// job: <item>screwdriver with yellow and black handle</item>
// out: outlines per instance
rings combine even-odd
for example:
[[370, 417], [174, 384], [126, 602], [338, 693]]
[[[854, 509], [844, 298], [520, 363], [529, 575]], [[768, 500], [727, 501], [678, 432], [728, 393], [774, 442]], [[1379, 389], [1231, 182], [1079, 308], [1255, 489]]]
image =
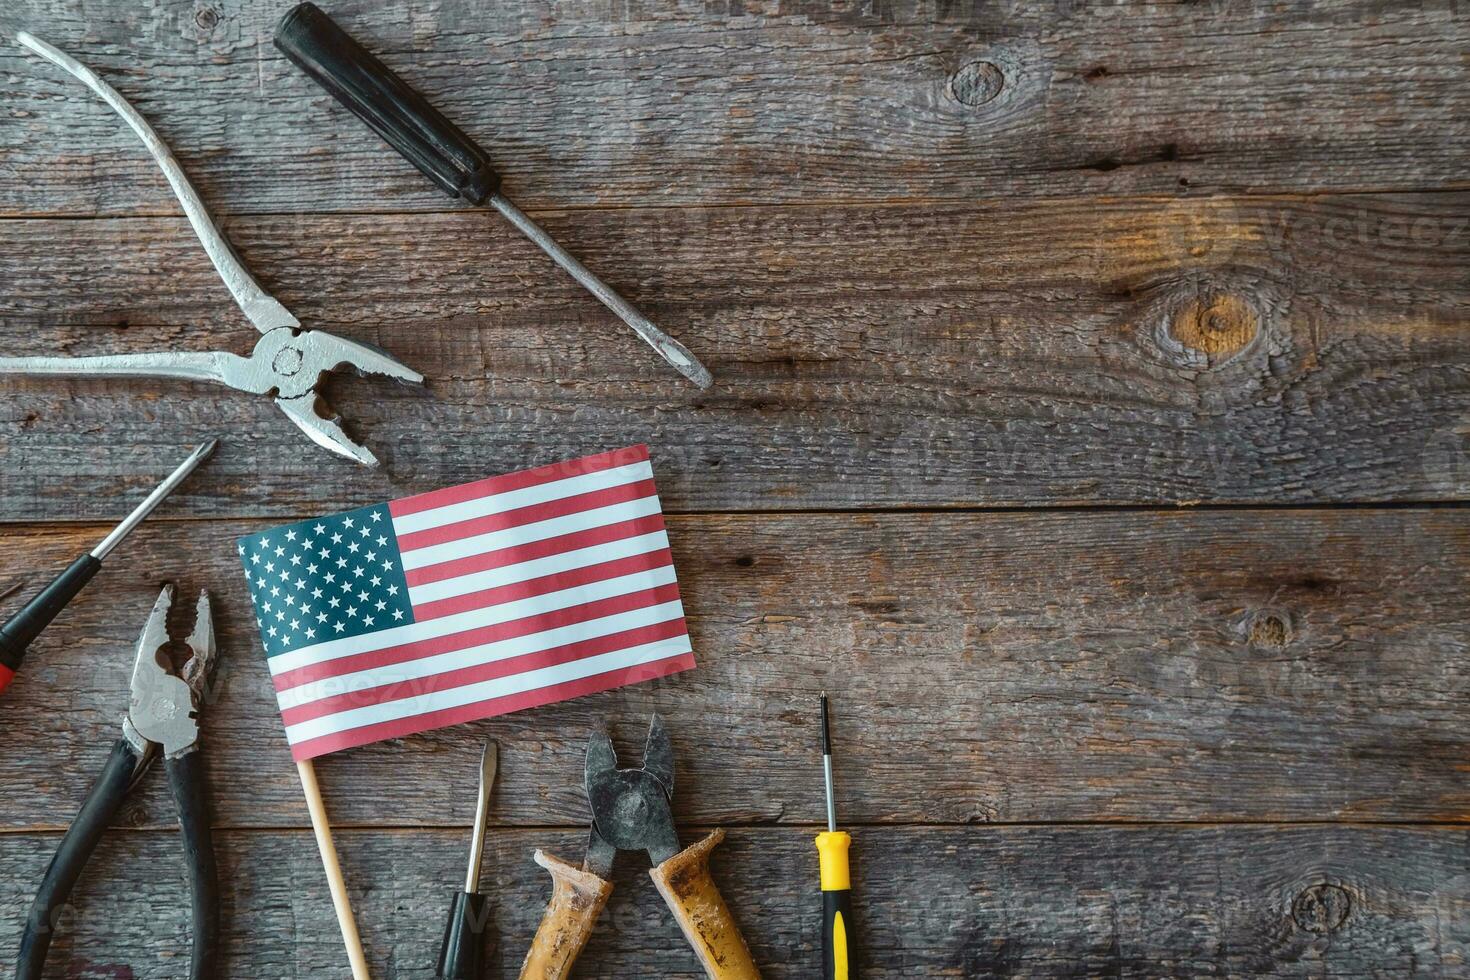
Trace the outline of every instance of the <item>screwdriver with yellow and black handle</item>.
[[837, 830], [834, 796], [828, 696], [824, 693], [821, 697], [822, 748], [827, 811], [827, 831], [816, 836], [816, 846], [819, 852], [820, 884], [822, 894], [823, 980], [856, 980], [858, 973], [853, 963], [855, 947], [852, 934], [851, 881], [848, 855], [851, 839], [849, 834]]

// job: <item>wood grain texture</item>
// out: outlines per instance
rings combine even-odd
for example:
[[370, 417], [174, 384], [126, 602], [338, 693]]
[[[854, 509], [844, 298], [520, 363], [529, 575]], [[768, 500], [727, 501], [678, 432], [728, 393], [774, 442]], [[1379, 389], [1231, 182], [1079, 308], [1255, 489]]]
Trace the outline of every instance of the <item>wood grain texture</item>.
[[[855, 916], [865, 941], [867, 976], [893, 978], [1113, 976], [1448, 977], [1465, 973], [1470, 937], [1465, 891], [1470, 877], [1470, 839], [1463, 828], [1234, 827], [1210, 828], [859, 828], [855, 838]], [[55, 942], [52, 977], [158, 980], [177, 976], [189, 931], [177, 843], [171, 835], [123, 833], [106, 840]], [[342, 975], [345, 966], [322, 875], [308, 833], [271, 831], [220, 835], [221, 874], [235, 885], [226, 898], [226, 976], [302, 980]], [[464, 831], [341, 833], [343, 860], [374, 972], [379, 980], [431, 978], [452, 887], [462, 868], [467, 835]], [[716, 853], [712, 868], [766, 978], [810, 978], [820, 966], [813, 832], [794, 828], [736, 830]], [[703, 975], [638, 861], [630, 857], [615, 873], [617, 887], [575, 972], [577, 979], [640, 977], [692, 980]], [[491, 898], [486, 977], [514, 978], [550, 889], [550, 878], [530, 860], [536, 846], [574, 855], [583, 839], [573, 831], [544, 828], [497, 832], [487, 842], [483, 888]], [[55, 836], [0, 834], [1, 948], [13, 948], [28, 894], [52, 852]]]
[[[679, 4], [650, 0], [584, 3], [455, 0], [407, 5], [345, 0], [329, 10], [491, 151], [522, 205], [579, 207], [1007, 197], [1269, 190], [1462, 187], [1470, 101], [1462, 55], [1470, 33], [1462, 6], [1454, 0], [1182, 4], [986, 3], [976, 0], [900, 0], [878, 4], [759, 0]], [[6, 7], [11, 18], [101, 69], [149, 116], [222, 212], [444, 209], [447, 200], [289, 64], [269, 42], [283, 5], [265, 0], [104, 6], [76, 0], [21, 0]], [[54, 70], [10, 47], [0, 50], [0, 214], [172, 212], [149, 163], [107, 110]]]
[[[635, 759], [652, 710], [666, 714], [680, 765], [674, 812], [683, 821], [729, 824], [810, 823], [823, 816], [815, 699], [824, 688], [834, 692], [843, 819], [864, 823], [967, 823], [981, 821], [1464, 820], [1470, 802], [1462, 772], [1470, 750], [1470, 693], [1462, 657], [1470, 642], [1461, 599], [1470, 565], [1470, 514], [1457, 510], [1105, 514], [692, 516], [672, 519], [670, 530], [699, 667], [675, 678], [325, 757], [317, 767], [338, 826], [442, 824], [472, 797], [481, 737], [500, 741], [500, 781], [492, 816], [495, 824], [572, 825], [586, 818], [582, 779], [586, 736], [605, 723]], [[218, 820], [228, 827], [304, 826], [305, 816], [233, 551], [233, 539], [262, 525], [167, 521], [144, 526], [40, 643], [4, 702], [10, 750], [0, 755], [0, 784], [13, 788], [0, 820], [14, 830], [58, 827], [88, 786], [124, 711], [133, 643], [161, 580], [214, 590], [222, 660], [204, 721]], [[0, 541], [0, 566], [24, 574], [56, 567], [91, 537], [91, 531], [18, 529]], [[155, 785], [128, 809], [129, 826], [166, 827], [172, 818], [166, 791]]]
[[[666, 506], [676, 510], [1218, 502], [1462, 500], [1470, 486], [1470, 355], [1470, 193], [1297, 198], [1075, 200], [958, 206], [656, 210], [547, 215], [547, 224], [712, 366], [718, 385], [705, 394], [689, 386], [530, 245], [482, 215], [241, 217], [228, 229], [254, 269], [306, 323], [381, 345], [431, 378], [425, 392], [378, 381], [329, 381], [331, 399], [386, 467], [373, 474], [314, 449], [266, 399], [209, 386], [145, 380], [4, 379], [0, 456], [10, 474], [0, 508], [4, 520], [113, 518], [199, 439], [219, 433], [226, 447], [171, 506], [192, 514], [289, 516], [358, 505], [643, 440], [653, 445]], [[181, 219], [0, 222], [0, 333], [7, 354], [249, 348], [254, 339]]]
[[[424, 392], [363, 380], [333, 380], [327, 394], [386, 466], [370, 473], [316, 451], [263, 399], [193, 384], [0, 378], [0, 568], [38, 585], [91, 543], [198, 440], [223, 435], [222, 452], [132, 538], [42, 640], [0, 709], [0, 955], [10, 955], [42, 869], [118, 730], [136, 634], [162, 580], [215, 591], [223, 661], [203, 717], [224, 879], [229, 978], [300, 980], [342, 975], [344, 955], [232, 551], [233, 537], [271, 524], [641, 441], [651, 445], [700, 666], [681, 677], [331, 756], [318, 764], [377, 980], [428, 980], [464, 858], [480, 738], [502, 747], [484, 877], [494, 920], [489, 976], [514, 977], [551, 886], [532, 849], [579, 858], [587, 816], [580, 783], [586, 734], [603, 724], [635, 756], [651, 710], [667, 715], [679, 764], [674, 806], [684, 839], [726, 826], [713, 869], [769, 979], [812, 977], [820, 957], [812, 836], [823, 814], [814, 698], [834, 692], [840, 814], [854, 830], [858, 911], [870, 978], [1120, 976], [1441, 977], [1470, 975], [1470, 672], [1470, 509], [1470, 331], [1469, 20], [1460, 0], [1134, 3], [848, 0], [332, 1], [330, 11], [493, 152], [511, 198], [714, 369], [715, 389], [696, 392], [495, 216], [458, 209], [283, 59], [269, 41], [284, 5], [260, 0], [11, 0], [0, 28], [25, 27], [92, 64], [152, 119], [257, 275], [309, 325], [381, 345], [431, 378]], [[72, 80], [7, 42], [0, 44], [0, 355], [249, 348], [256, 338], [232, 305], [148, 157], [110, 112]], [[149, 980], [178, 976], [188, 947], [187, 902], [172, 805], [157, 772], [124, 809], [58, 941], [54, 977]], [[700, 972], [638, 862], [629, 861], [576, 976], [694, 979]]]

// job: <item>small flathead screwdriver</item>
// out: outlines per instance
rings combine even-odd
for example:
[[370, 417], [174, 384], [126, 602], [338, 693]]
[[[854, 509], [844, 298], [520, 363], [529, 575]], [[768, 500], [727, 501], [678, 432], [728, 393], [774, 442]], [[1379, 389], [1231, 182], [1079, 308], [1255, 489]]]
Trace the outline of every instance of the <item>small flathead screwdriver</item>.
[[185, 461], [144, 499], [134, 510], [88, 553], [79, 557], [0, 628], [0, 693], [10, 685], [30, 646], [42, 632], [100, 570], [104, 559], [166, 498], [200, 465], [214, 452], [219, 441], [211, 440], [196, 448]]
[[488, 740], [484, 743], [480, 765], [479, 788], [468, 866], [463, 890], [454, 896], [443, 940], [436, 973], [437, 980], [479, 980], [483, 947], [483, 934], [488, 926], [488, 898], [479, 892], [481, 866], [491, 793], [497, 771], [498, 747], [494, 741]]

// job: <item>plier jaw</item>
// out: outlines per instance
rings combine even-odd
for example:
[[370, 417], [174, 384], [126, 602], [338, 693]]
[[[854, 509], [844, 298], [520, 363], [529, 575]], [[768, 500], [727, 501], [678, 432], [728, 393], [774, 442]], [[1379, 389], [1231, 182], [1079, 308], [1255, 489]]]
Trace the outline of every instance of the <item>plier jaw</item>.
[[147, 752], [150, 744], [160, 746], [168, 759], [176, 758], [196, 746], [199, 733], [197, 715], [216, 654], [216, 646], [208, 593], [202, 590], [196, 604], [195, 626], [184, 642], [191, 648], [191, 657], [178, 671], [174, 670], [165, 649], [170, 640], [167, 619], [173, 600], [173, 585], [164, 585], [138, 640], [131, 682], [129, 707], [123, 730], [140, 752]]
[[276, 406], [313, 441], [329, 451], [369, 467], [378, 466], [378, 459], [366, 448], [349, 437], [343, 429], [341, 418], [317, 390], [329, 373], [347, 369], [361, 376], [380, 375], [408, 384], [422, 385], [424, 377], [378, 348], [319, 330], [277, 328], [264, 334], [249, 358], [232, 360], [233, 374], [224, 376], [224, 382], [242, 390], [274, 393]]
[[642, 767], [635, 769], [618, 769], [616, 752], [606, 731], [597, 733], [589, 738], [585, 768], [585, 787], [593, 816], [584, 868], [608, 879], [616, 850], [647, 851], [651, 864], [657, 866], [681, 850], [671, 811], [674, 776], [672, 744], [661, 716], [653, 715], [646, 742]]

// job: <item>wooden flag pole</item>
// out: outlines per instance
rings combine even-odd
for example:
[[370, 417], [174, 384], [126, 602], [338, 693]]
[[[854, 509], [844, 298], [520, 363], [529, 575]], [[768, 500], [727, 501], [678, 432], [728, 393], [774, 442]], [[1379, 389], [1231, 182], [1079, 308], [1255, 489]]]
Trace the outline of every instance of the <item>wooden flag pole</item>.
[[328, 882], [338, 922], [348, 954], [354, 980], [370, 980], [367, 964], [339, 863], [324, 804], [312, 762], [302, 759], [297, 765], [317, 843]]

